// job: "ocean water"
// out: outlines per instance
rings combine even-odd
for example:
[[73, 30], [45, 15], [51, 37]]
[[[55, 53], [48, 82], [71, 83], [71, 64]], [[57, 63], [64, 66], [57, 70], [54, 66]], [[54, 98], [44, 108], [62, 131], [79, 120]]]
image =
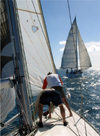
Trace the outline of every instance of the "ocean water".
[[60, 70], [58, 70], [58, 72], [62, 79], [63, 80], [65, 92], [70, 92], [71, 96], [68, 100], [69, 103], [72, 109], [73, 109], [78, 113], [80, 113], [95, 129], [100, 132], [100, 71], [98, 71], [90, 70], [84, 73], [81, 77], [73, 78], [67, 78], [64, 72]]

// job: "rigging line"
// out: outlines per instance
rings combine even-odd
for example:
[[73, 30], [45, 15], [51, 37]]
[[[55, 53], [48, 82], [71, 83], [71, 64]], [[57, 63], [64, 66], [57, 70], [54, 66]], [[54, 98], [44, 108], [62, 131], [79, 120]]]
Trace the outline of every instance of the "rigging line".
[[[38, 32], [38, 36], [42, 46], [44, 47], [44, 45], [41, 40], [39, 33]], [[34, 21], [30, 13], [29, 15], [34, 25]], [[29, 10], [28, 4], [26, 5]], [[48, 54], [47, 56], [49, 61], [50, 57], [49, 59]], [[47, 51], [45, 53], [47, 54]], [[42, 14], [41, 13], [41, 15], [42, 15]], [[45, 48], [44, 49], [45, 51]], [[52, 64], [51, 65], [52, 67]]]
[[[80, 136], [79, 131], [77, 125], [75, 125], [77, 131], [78, 135], [79, 136]], [[74, 124], [75, 124], [75, 120], [74, 116], [72, 116], [73, 118]], [[58, 115], [58, 118], [59, 116], [61, 119], [60, 115], [59, 115], [56, 113], [56, 112], [55, 110], [56, 115]]]
[[87, 130], [85, 120], [84, 120], [85, 132], [86, 136], [89, 136], [87, 134]]
[[[75, 50], [75, 55], [76, 53], [75, 57], [76, 55], [76, 60], [77, 63], [77, 41], [76, 39], [76, 45], [75, 42], [74, 34], [77, 34], [73, 32], [73, 26], [72, 22], [71, 15], [70, 7], [69, 0], [67, 0], [68, 9], [69, 13], [70, 22], [72, 29], [73, 41], [74, 46]], [[77, 64], [76, 62], [76, 68], [78, 69], [78, 62]], [[77, 31], [77, 26], [76, 29]], [[76, 36], [76, 38], [77, 38], [77, 37]]]
[[[80, 136], [79, 131], [77, 125], [75, 125], [77, 131], [78, 135], [79, 136]], [[74, 123], [75, 124], [75, 120], [74, 116], [72, 116]]]
[[[50, 46], [49, 47], [50, 44], [48, 38], [48, 34], [47, 36], [47, 37], [46, 37], [41, 24], [38, 14], [36, 14], [41, 28], [43, 34], [47, 44], [47, 46], [49, 50], [52, 62], [52, 64], [55, 70], [55, 64], [54, 66], [53, 58]], [[35, 10], [36, 13], [36, 9], [33, 1], [31, 0], [34, 8]], [[47, 32], [46, 29], [47, 28], [43, 28], [45, 29], [45, 32]], [[44, 27], [45, 27], [45, 23], [44, 22]], [[43, 16], [41, 12], [42, 18]]]
[[9, 124], [10, 126], [12, 122], [14, 122], [18, 117], [19, 119], [20, 113], [15, 114], [11, 119], [10, 119], [4, 123], [2, 124], [1, 122], [0, 125], [3, 125], [3, 127], [0, 127], [0, 131], [7, 127]]
[[[77, 131], [78, 133], [77, 135], [70, 127], [70, 125], [69, 128], [76, 136], [80, 136], [79, 131]], [[62, 120], [61, 116], [55, 111], [54, 111], [58, 117]], [[74, 123], [75, 125], [75, 120]], [[76, 125], [75, 126], [77, 129]]]
[[[26, 113], [25, 113], [23, 104], [22, 104], [20, 99], [17, 93], [16, 94], [16, 99], [18, 103], [18, 108], [20, 104], [20, 110], [19, 111], [23, 116], [23, 117], [27, 123], [27, 118]], [[15, 90], [18, 90], [19, 88], [19, 86], [17, 84], [15, 87]]]
[[[25, 31], [30, 40], [30, 41], [34, 46], [33, 42], [30, 37], [22, 23], [21, 23], [23, 27], [23, 28]], [[47, 66], [44, 62], [41, 56], [40, 58], [43, 63], [44, 63], [43, 67], [44, 69], [44, 65], [47, 70]], [[39, 66], [39, 62], [37, 62], [35, 58], [33, 56], [29, 53], [30, 54], [32, 58], [34, 58], [33, 61], [34, 59], [37, 63]], [[39, 53], [38, 54], [39, 56]], [[45, 72], [45, 69], [44, 70]]]
[[70, 9], [69, 0], [67, 0], [68, 9], [69, 13], [70, 23], [72, 25], [71, 13]]
[[[23, 61], [25, 65], [24, 69], [26, 74], [27, 72], [28, 74], [27, 66], [26, 59], [24, 59], [25, 55], [24, 46], [22, 43], [23, 47], [22, 45], [22, 51]], [[30, 95], [31, 92], [30, 85], [26, 83], [27, 90], [27, 94], [28, 92]], [[29, 78], [27, 77], [29, 76], [25, 77], [25, 80]], [[21, 28], [20, 31], [21, 33]], [[17, 12], [18, 14], [18, 11]], [[22, 37], [21, 38], [22, 40]], [[16, 68], [15, 67], [15, 69], [16, 69]]]
[[[82, 89], [81, 91], [81, 95], [80, 93], [81, 99], [81, 103], [80, 107], [81, 111], [81, 116], [82, 118], [84, 113], [83, 106], [83, 100], [84, 96], [82, 94]], [[85, 134], [87, 136], [87, 130], [85, 122], [85, 119], [84, 122]], [[81, 85], [81, 87], [82, 87], [82, 86]]]
[[77, 136], [78, 136], [70, 126], [68, 128]]

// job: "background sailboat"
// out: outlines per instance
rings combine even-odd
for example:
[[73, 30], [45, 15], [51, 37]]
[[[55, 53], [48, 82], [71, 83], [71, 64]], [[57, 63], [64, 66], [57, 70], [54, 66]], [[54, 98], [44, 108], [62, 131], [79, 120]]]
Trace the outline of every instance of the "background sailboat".
[[65, 47], [63, 54], [61, 65], [61, 66], [62, 69], [66, 69], [66, 74], [70, 76], [70, 75], [74, 74], [73, 75], [79, 74], [79, 76], [82, 72], [83, 71], [89, 68], [90, 66], [91, 68], [91, 63], [87, 50], [83, 41], [80, 34], [76, 21], [76, 18], [75, 18], [72, 25], [71, 24], [71, 28], [69, 32]]

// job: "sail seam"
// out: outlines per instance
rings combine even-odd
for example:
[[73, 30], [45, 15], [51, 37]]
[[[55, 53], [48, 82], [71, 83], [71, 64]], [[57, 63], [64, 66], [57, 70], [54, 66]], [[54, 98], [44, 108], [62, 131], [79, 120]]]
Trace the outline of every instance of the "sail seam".
[[39, 13], [32, 11], [23, 9], [17, 8], [15, 9], [18, 10], [26, 12], [29, 12], [35, 14], [40, 14], [41, 16], [41, 13]]

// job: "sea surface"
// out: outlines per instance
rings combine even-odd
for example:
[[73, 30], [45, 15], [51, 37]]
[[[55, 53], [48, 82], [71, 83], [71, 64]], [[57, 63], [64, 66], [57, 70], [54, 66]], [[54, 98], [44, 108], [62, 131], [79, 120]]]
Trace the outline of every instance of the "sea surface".
[[58, 72], [62, 79], [64, 84], [64, 88], [67, 95], [68, 96], [69, 92], [71, 96], [68, 99], [68, 101], [72, 109], [76, 111], [76, 112], [80, 114], [95, 128], [100, 132], [100, 71], [90, 70], [84, 73], [81, 77], [73, 78], [67, 78], [65, 72], [61, 71], [63, 70], [58, 70]]

